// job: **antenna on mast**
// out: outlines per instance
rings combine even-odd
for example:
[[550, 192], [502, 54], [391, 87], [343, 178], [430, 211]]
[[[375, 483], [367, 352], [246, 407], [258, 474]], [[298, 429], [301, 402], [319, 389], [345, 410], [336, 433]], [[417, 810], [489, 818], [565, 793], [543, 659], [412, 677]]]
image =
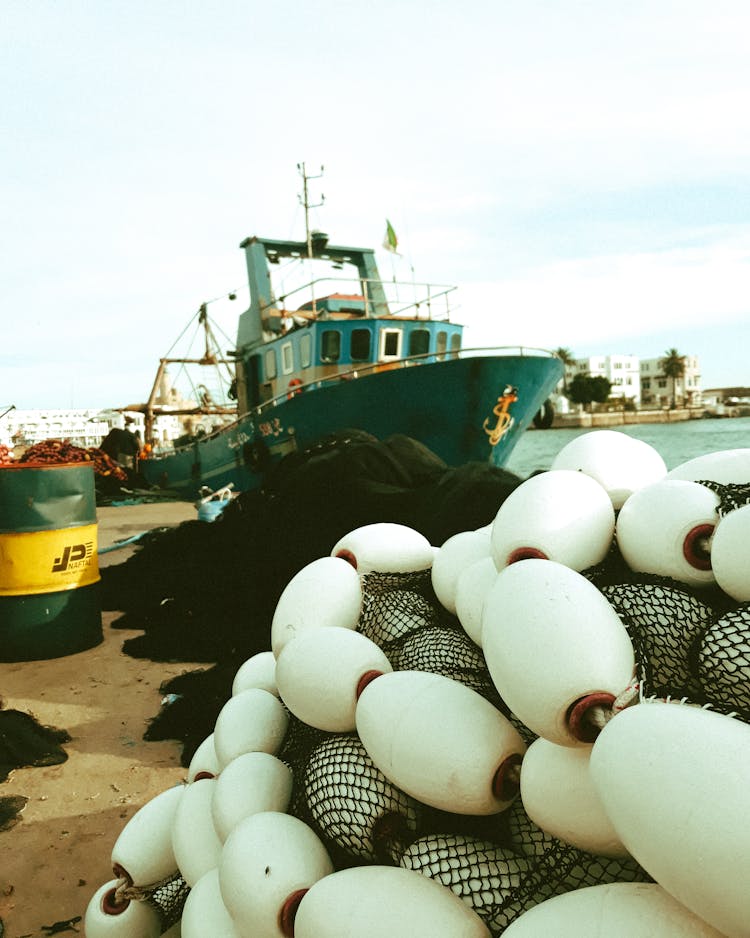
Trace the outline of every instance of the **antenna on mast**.
[[[322, 178], [325, 168], [321, 165], [319, 174], [314, 176], [307, 175], [306, 170], [306, 164], [303, 162], [297, 164], [298, 171], [302, 177], [303, 183], [303, 195], [298, 198], [304, 209], [306, 239], [308, 260], [312, 262], [313, 254], [313, 249], [312, 236], [309, 223], [309, 210], [323, 205], [325, 201], [325, 196], [321, 192], [320, 202], [313, 204], [309, 202], [308, 182], [314, 179], [318, 179]], [[317, 315], [316, 301], [313, 291], [312, 300], [312, 308], [313, 316]]]
[[309, 259], [313, 256], [311, 231], [309, 224], [309, 210], [323, 205], [325, 201], [325, 195], [321, 193], [320, 202], [311, 204], [309, 198], [308, 181], [323, 178], [324, 168], [321, 164], [319, 175], [312, 176], [306, 174], [306, 164], [303, 162], [297, 164], [297, 168], [303, 180], [303, 195], [299, 197], [300, 203], [304, 206], [306, 239]]

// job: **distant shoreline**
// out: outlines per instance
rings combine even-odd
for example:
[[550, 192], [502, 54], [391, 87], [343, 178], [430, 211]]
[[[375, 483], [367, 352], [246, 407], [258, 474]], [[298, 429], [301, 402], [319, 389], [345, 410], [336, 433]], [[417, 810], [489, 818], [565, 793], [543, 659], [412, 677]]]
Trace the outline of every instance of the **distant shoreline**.
[[[627, 425], [646, 424], [661, 424], [681, 422], [691, 420], [711, 418], [727, 419], [735, 417], [750, 416], [750, 407], [726, 407], [723, 413], [713, 413], [705, 407], [650, 410], [606, 412], [594, 413], [555, 414], [551, 427], [553, 429], [568, 428], [603, 428]], [[535, 429], [532, 424], [528, 429]]]

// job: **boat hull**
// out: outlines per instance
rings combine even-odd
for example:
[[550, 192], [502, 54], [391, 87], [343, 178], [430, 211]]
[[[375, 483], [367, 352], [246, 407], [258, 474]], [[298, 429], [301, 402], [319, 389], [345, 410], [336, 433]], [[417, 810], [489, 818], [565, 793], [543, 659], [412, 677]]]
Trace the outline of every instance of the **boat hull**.
[[452, 467], [476, 460], [504, 467], [515, 445], [562, 376], [562, 364], [555, 356], [519, 350], [516, 354], [461, 356], [446, 361], [386, 367], [361, 376], [348, 375], [335, 382], [305, 389], [241, 417], [237, 422], [172, 453], [142, 461], [140, 470], [148, 482], [193, 497], [203, 485], [215, 489], [232, 483], [238, 492], [258, 488], [268, 470], [286, 454], [303, 451], [329, 434], [349, 428], [365, 431], [381, 440], [398, 433], [417, 439]]

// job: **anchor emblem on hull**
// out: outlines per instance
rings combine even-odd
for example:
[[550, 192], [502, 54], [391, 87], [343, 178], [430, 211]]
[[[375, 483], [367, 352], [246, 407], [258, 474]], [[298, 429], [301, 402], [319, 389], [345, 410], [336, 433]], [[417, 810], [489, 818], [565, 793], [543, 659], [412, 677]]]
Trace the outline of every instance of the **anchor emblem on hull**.
[[493, 413], [497, 418], [497, 422], [494, 427], [490, 427], [490, 418], [485, 419], [483, 427], [489, 438], [490, 445], [494, 447], [507, 434], [515, 420], [509, 412], [510, 405], [518, 400], [518, 389], [508, 384], [493, 409]]

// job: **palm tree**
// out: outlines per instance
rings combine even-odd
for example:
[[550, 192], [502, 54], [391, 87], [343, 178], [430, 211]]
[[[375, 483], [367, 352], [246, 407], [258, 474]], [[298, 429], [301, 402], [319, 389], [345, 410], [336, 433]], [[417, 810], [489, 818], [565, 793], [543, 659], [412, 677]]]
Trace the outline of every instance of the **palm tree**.
[[672, 408], [676, 408], [676, 380], [683, 377], [685, 373], [685, 356], [680, 354], [676, 348], [670, 348], [665, 352], [663, 357], [659, 361], [659, 365], [665, 376], [671, 379], [672, 385], [672, 400], [671, 404]]
[[561, 347], [554, 350], [554, 354], [560, 359], [565, 369], [563, 376], [563, 392], [567, 397], [567, 367], [575, 365], [576, 360], [569, 348]]

